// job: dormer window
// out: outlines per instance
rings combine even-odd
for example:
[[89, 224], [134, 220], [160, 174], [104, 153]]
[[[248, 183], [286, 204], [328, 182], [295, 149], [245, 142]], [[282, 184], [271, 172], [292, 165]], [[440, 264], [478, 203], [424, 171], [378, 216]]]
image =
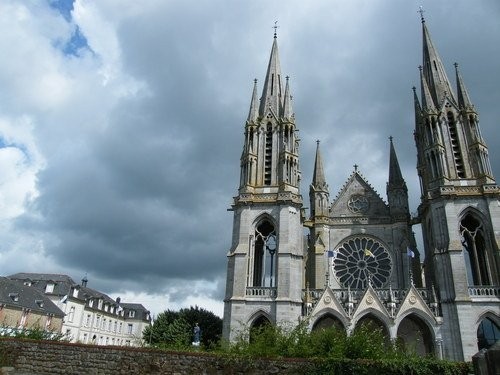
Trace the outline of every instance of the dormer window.
[[98, 309], [99, 309], [101, 310], [103, 306], [103, 301], [104, 300], [100, 299], [98, 301]]
[[104, 307], [104, 311], [107, 312], [108, 312], [109, 305], [107, 304], [105, 304]]
[[74, 288], [73, 291], [73, 297], [77, 298], [78, 296], [79, 289], [78, 288]]
[[89, 300], [88, 304], [90, 308], [92, 308], [94, 303], [94, 300], [93, 299], [89, 299]]
[[37, 307], [43, 308], [44, 306], [44, 301], [42, 300], [35, 300], [35, 303], [39, 306]]
[[53, 293], [55, 285], [53, 282], [48, 282], [45, 289], [45, 293]]
[[128, 313], [128, 317], [133, 318], [135, 317], [135, 310], [130, 310]]
[[19, 294], [17, 293], [9, 293], [9, 297], [11, 298], [13, 302], [18, 302], [19, 300]]

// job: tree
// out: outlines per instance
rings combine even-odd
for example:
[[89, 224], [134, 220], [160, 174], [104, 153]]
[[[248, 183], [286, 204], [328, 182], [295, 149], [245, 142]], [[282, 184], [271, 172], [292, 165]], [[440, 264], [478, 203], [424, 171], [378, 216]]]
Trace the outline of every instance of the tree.
[[215, 345], [219, 342], [222, 334], [222, 319], [213, 313], [197, 306], [193, 307], [191, 306], [189, 309], [185, 308], [180, 310], [179, 313], [189, 324], [191, 328], [191, 334], [196, 322], [201, 329], [201, 343], [207, 348], [213, 347]]
[[211, 312], [197, 306], [191, 308], [185, 308], [178, 311], [167, 310], [159, 314], [155, 320], [152, 326], [146, 327], [143, 333], [144, 340], [152, 345], [159, 345], [179, 349], [189, 346], [193, 340], [193, 330], [196, 322], [201, 329], [201, 343], [206, 348], [212, 347], [219, 342], [222, 332], [222, 319]]

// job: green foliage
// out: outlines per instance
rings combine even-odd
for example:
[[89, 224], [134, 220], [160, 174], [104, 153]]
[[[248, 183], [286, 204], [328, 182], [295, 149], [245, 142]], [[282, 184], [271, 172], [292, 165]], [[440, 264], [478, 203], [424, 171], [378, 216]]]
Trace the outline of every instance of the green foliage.
[[65, 335], [59, 332], [51, 331], [42, 329], [40, 326], [36, 326], [29, 328], [14, 328], [3, 326], [0, 329], [0, 337], [6, 337], [21, 338], [37, 340], [56, 341], [67, 341], [68, 339]]
[[143, 336], [146, 342], [155, 346], [174, 349], [186, 349], [190, 347], [193, 339], [193, 328], [197, 322], [201, 329], [201, 343], [205, 349], [210, 349], [215, 347], [218, 343], [220, 339], [222, 331], [222, 320], [210, 311], [195, 306], [177, 311], [167, 310], [159, 314], [155, 320], [152, 326], [146, 327], [143, 333]]
[[309, 332], [306, 323], [302, 322], [297, 327], [289, 329], [267, 325], [243, 332], [235, 343], [224, 348], [227, 355], [232, 358], [281, 357], [311, 358], [311, 365], [304, 369], [304, 374], [333, 374], [402, 375], [406, 374], [423, 375], [445, 374], [450, 375], [466, 375], [470, 371], [468, 364], [436, 360], [431, 357], [421, 357], [406, 352], [401, 348], [393, 344], [378, 330], [371, 327], [361, 327], [348, 337], [342, 329], [330, 328]]

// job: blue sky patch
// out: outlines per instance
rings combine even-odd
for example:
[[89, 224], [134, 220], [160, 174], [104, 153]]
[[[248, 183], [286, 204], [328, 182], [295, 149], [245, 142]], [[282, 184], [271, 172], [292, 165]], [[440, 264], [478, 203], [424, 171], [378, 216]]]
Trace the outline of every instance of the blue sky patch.
[[71, 11], [73, 10], [73, 6], [74, 0], [49, 0], [49, 3], [51, 7], [59, 11], [66, 21], [70, 22], [72, 20]]

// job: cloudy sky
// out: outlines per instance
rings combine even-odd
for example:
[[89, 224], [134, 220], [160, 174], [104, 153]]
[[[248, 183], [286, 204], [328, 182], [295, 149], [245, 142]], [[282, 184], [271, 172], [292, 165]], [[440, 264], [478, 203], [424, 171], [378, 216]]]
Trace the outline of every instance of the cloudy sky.
[[0, 276], [20, 272], [66, 273], [78, 281], [87, 273], [90, 286], [128, 302], [140, 302], [155, 312], [197, 304], [222, 315], [227, 252], [231, 241], [232, 215], [227, 211], [237, 190], [243, 133], [254, 77], [263, 82], [272, 41], [274, 21], [278, 20], [278, 42], [283, 74], [289, 75], [301, 145], [302, 192], [306, 198], [311, 179], [316, 139], [320, 139], [331, 196], [335, 196], [357, 162], [363, 175], [385, 199], [388, 157], [388, 136], [393, 135], [403, 173], [409, 186], [412, 211], [416, 210], [420, 195], [415, 167], [416, 155], [412, 134], [414, 125], [412, 85], [418, 86], [418, 66], [421, 62], [421, 25], [417, 9], [422, 5], [429, 30], [454, 84], [453, 62], [458, 62], [470, 95], [479, 112], [483, 135], [488, 144], [495, 175], [500, 177], [500, 138], [498, 132], [500, 113], [500, 4], [499, 0], [387, 1], [337, 0], [311, 1], [147, 0], [0, 0]]

